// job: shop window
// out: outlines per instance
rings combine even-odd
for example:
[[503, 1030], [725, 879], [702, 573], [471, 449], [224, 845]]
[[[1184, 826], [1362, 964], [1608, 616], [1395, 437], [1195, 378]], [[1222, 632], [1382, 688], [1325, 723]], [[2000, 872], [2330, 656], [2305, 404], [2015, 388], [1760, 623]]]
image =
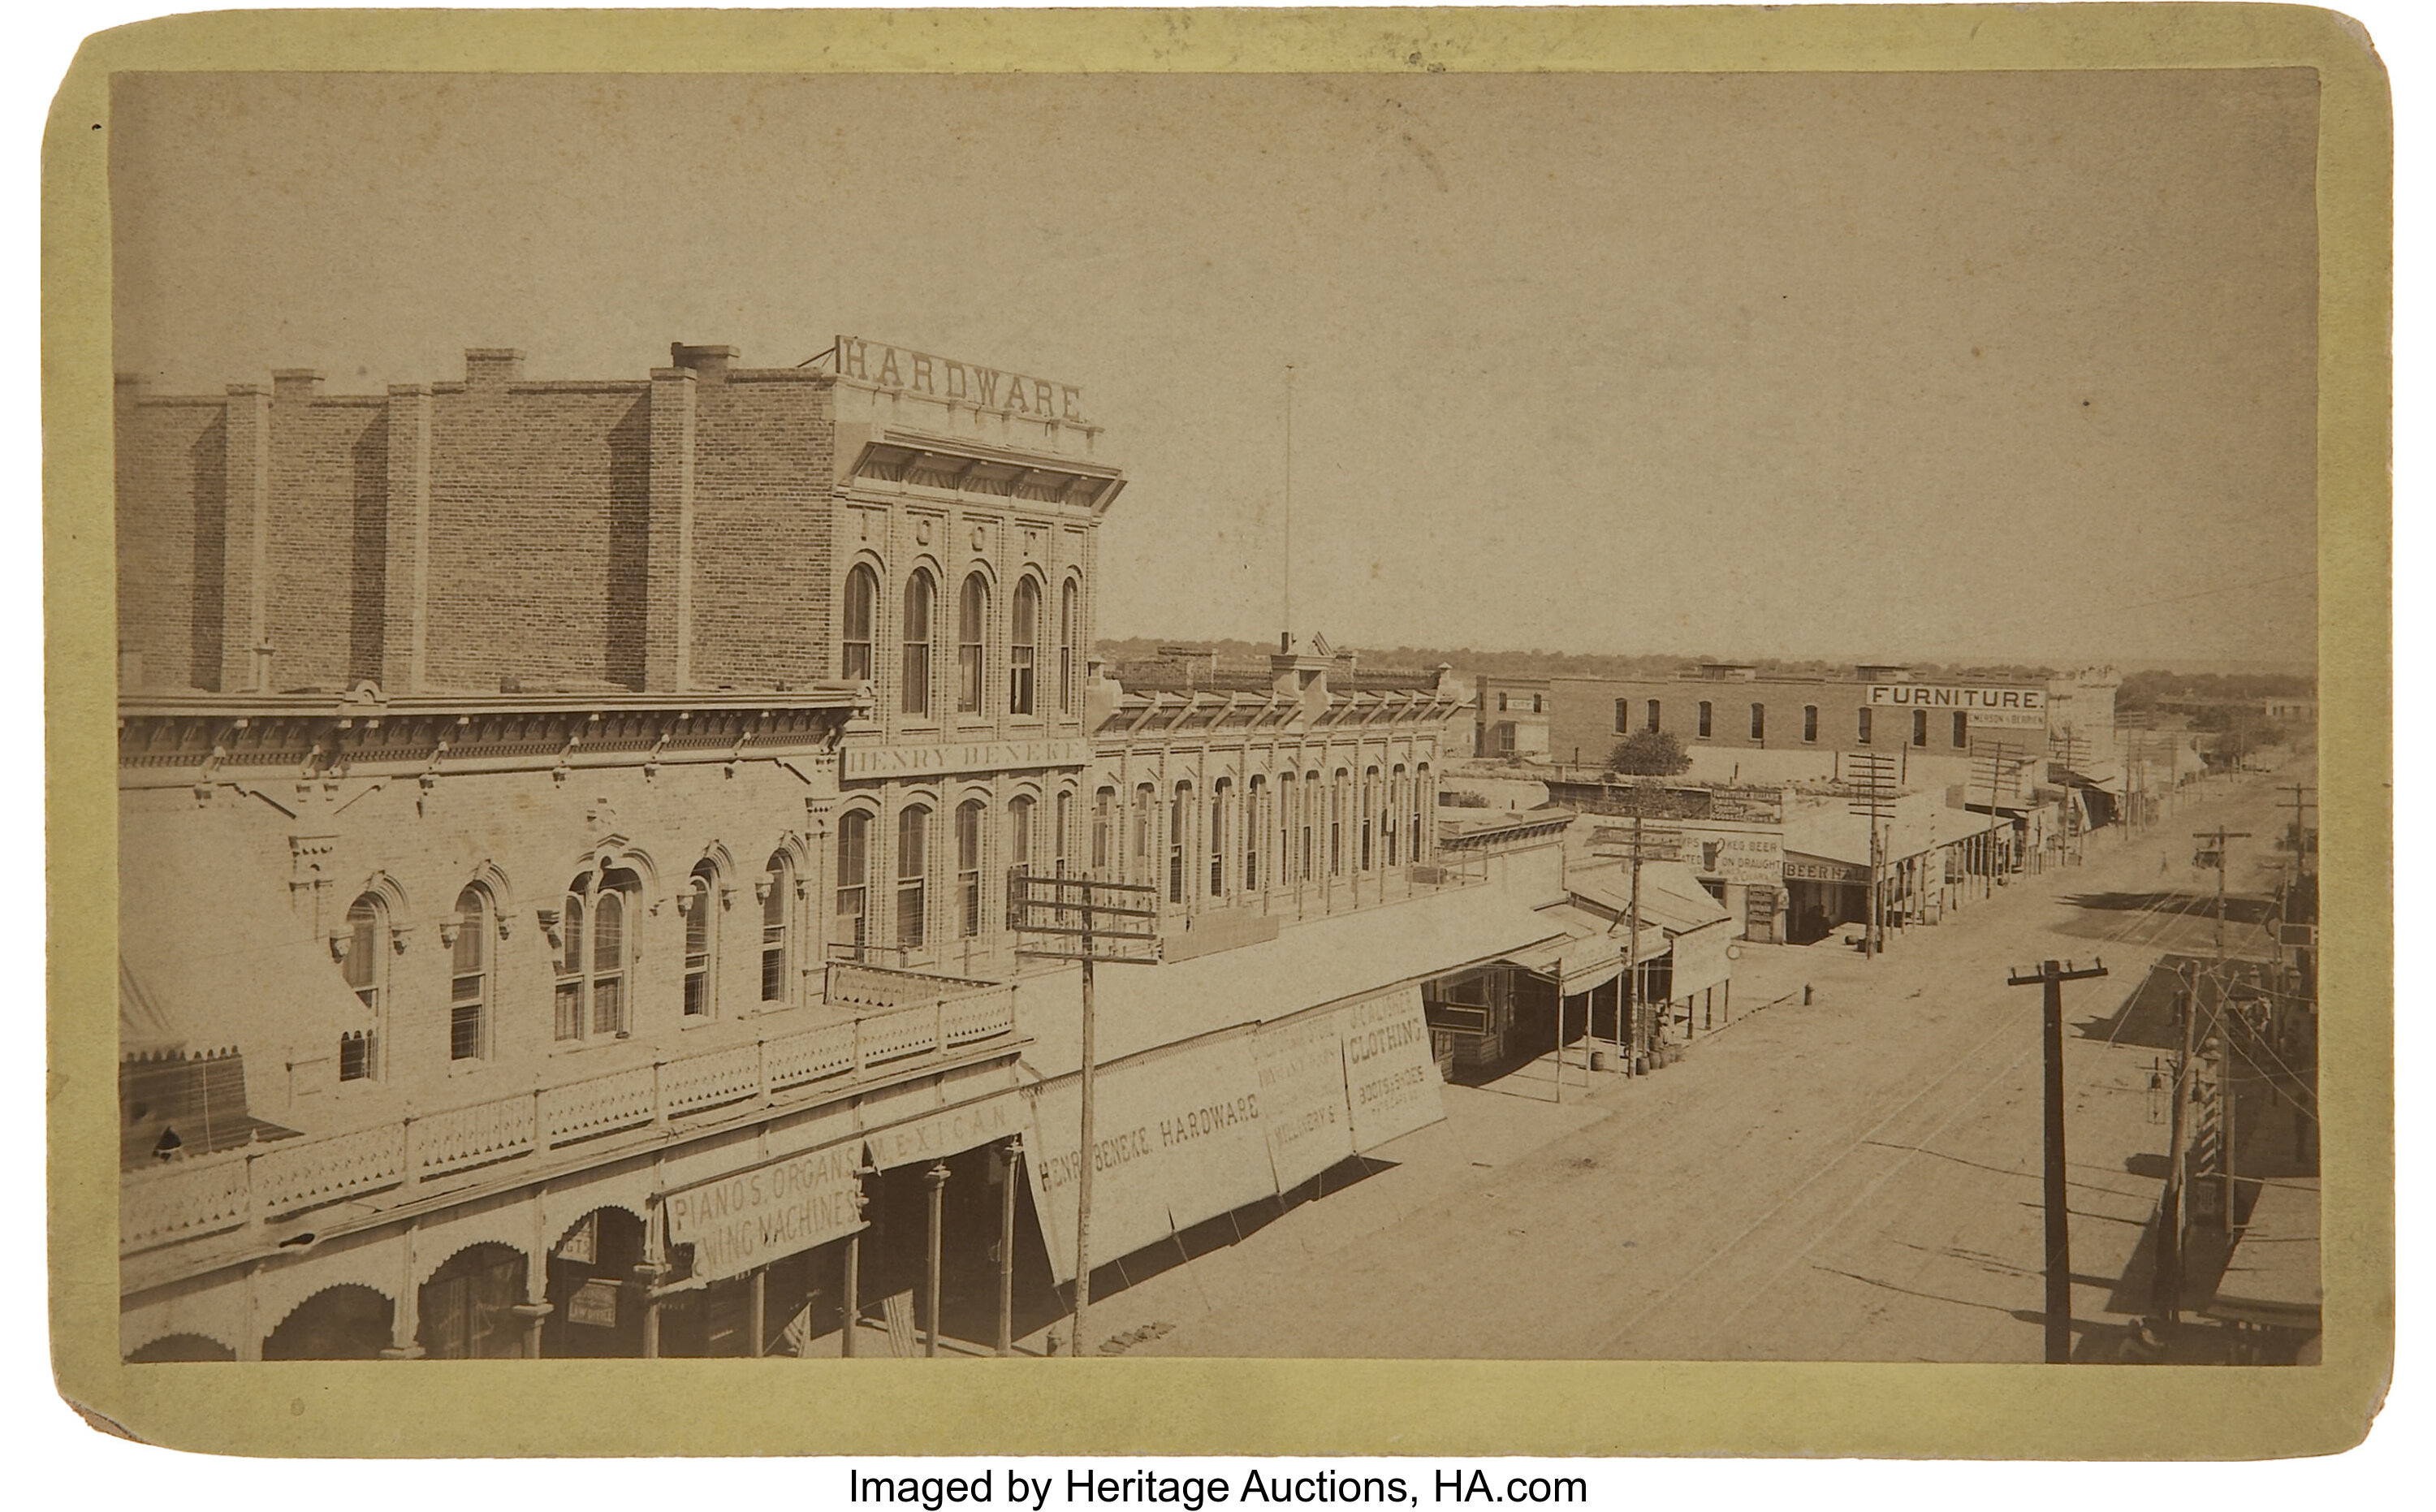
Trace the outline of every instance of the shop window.
[[957, 712], [979, 713], [983, 707], [984, 654], [988, 592], [986, 582], [979, 571], [967, 575], [959, 593], [957, 621], [958, 671]]
[[1764, 704], [1754, 703], [1749, 707], [1749, 727], [1750, 739], [1755, 741], [1764, 740], [1766, 736], [1766, 707]]
[[1027, 576], [1018, 581], [1014, 598], [1009, 656], [1009, 713], [1026, 717], [1035, 712], [1035, 667], [1039, 612], [1039, 594], [1036, 581]]
[[982, 836], [983, 805], [976, 799], [959, 806], [954, 817], [954, 836], [957, 868], [958, 936], [969, 939], [980, 934], [982, 908]]
[[1804, 705], [1802, 713], [1802, 740], [1807, 743], [1814, 743], [1818, 740], [1818, 708], [1815, 705]]
[[909, 951], [921, 948], [926, 941], [928, 808], [915, 805], [900, 811], [898, 821], [896, 895], [895, 899], [896, 945]]
[[480, 887], [468, 887], [457, 898], [454, 925], [457, 932], [451, 948], [450, 1055], [452, 1061], [482, 1059], [490, 1052], [490, 1005], [492, 999], [491, 941], [496, 912], [488, 894]]
[[1697, 702], [1696, 710], [1696, 734], [1698, 739], [1711, 739], [1713, 732], [1713, 704], [1706, 700]]
[[1911, 739], [1911, 744], [1916, 747], [1924, 747], [1928, 744], [1927, 712], [1923, 709], [1913, 710]]
[[715, 867], [707, 860], [694, 867], [681, 904], [685, 929], [682, 995], [683, 1015], [688, 1018], [705, 1018], [714, 1015], [714, 980], [718, 878]]
[[390, 934], [386, 904], [377, 895], [368, 894], [357, 898], [348, 911], [341, 965], [346, 982], [362, 1007], [361, 1022], [357, 1028], [341, 1033], [339, 1073], [340, 1082], [375, 1079], [379, 1074], [379, 1041], [389, 982]]
[[1957, 749], [1968, 749], [1969, 723], [1967, 711], [1957, 710], [1951, 714], [1951, 745]]
[[1872, 736], [1872, 710], [1869, 707], [1863, 706], [1856, 711], [1856, 743], [1866, 745], [1871, 743]]
[[794, 898], [793, 867], [784, 853], [774, 853], [770, 857], [759, 889], [763, 910], [760, 952], [760, 999], [764, 1004], [783, 1004], [790, 1000], [789, 979], [790, 936]]
[[844, 633], [840, 674], [847, 680], [870, 680], [873, 675], [873, 649], [878, 581], [869, 565], [858, 565], [849, 573], [845, 586]]
[[1063, 713], [1072, 716], [1078, 709], [1078, 686], [1075, 676], [1075, 652], [1079, 632], [1080, 609], [1078, 583], [1070, 578], [1062, 587], [1058, 673], [1060, 706]]
[[870, 855], [870, 814], [861, 810], [850, 810], [840, 816], [837, 845], [837, 878], [835, 906], [838, 942], [851, 947], [855, 959], [861, 959], [866, 939]]
[[906, 715], [926, 716], [931, 712], [932, 615], [935, 593], [930, 573], [917, 568], [907, 582], [902, 627], [903, 643], [902, 680], [900, 709]]
[[554, 987], [554, 1036], [561, 1042], [622, 1036], [630, 1032], [628, 983], [632, 963], [629, 920], [633, 899], [639, 892], [639, 879], [632, 871], [615, 870], [577, 879], [566, 895], [560, 919], [560, 947]]

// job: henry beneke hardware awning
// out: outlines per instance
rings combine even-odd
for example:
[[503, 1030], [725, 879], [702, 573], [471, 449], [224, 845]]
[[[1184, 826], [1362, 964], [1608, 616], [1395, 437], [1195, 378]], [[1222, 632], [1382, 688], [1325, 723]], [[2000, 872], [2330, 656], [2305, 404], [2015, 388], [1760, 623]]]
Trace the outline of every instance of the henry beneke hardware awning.
[[[1351, 1155], [1368, 1151], [1444, 1117], [1418, 982], [1539, 945], [1561, 932], [1535, 912], [1499, 895], [1471, 889], [1288, 928], [1278, 939], [1159, 966], [1105, 968], [1096, 975], [1100, 1066], [1095, 1081], [1092, 1244], [1095, 1261], [1114, 1259], [1242, 1206], [1287, 1191]], [[1029, 1090], [1026, 1173], [1056, 1279], [1072, 1278], [1080, 1144], [1078, 987], [1071, 972], [1026, 980], [1019, 998], [1035, 1035], [1025, 1061], [1044, 1078]]]

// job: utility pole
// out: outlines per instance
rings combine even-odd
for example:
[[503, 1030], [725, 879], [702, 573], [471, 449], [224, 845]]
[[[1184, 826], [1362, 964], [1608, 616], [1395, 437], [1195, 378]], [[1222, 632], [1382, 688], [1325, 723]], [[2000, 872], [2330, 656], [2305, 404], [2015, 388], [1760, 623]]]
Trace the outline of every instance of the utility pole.
[[2306, 812], [2317, 806], [2307, 797], [2316, 788], [2297, 783], [2278, 789], [2292, 794], [2288, 804], [2279, 799], [2278, 808], [2289, 808], [2292, 812], [2290, 834], [2293, 853], [2293, 882], [2297, 885], [2305, 871], [2304, 859], [2307, 843]]
[[[1619, 826], [1603, 826], [1592, 830], [1593, 853], [1628, 859], [1630, 879], [1627, 912], [1623, 920], [1627, 933], [1623, 990], [1619, 998], [1617, 1024], [1618, 1056], [1647, 1054], [1638, 998], [1638, 950], [1641, 870], [1644, 861], [1679, 859], [1682, 831], [1674, 826], [1652, 833], [1644, 827], [1648, 790], [1637, 783], [1627, 790], [1631, 793], [1631, 826], [1628, 833]], [[1585, 1036], [1587, 1061], [1590, 1026], [1586, 1017]], [[1629, 1050], [1625, 1042], [1628, 1032], [1631, 1042]], [[1624, 846], [1620, 853], [1611, 847]]]
[[2211, 831], [2194, 832], [2194, 839], [2213, 842], [2213, 851], [2202, 851], [2202, 857], [2212, 856], [2218, 878], [2216, 895], [2214, 930], [2214, 953], [2218, 970], [2222, 968], [2226, 956], [2224, 931], [2228, 860], [2226, 842], [2234, 838], [2251, 838], [2250, 832], [2231, 832], [2220, 826]]
[[2186, 966], [2176, 971], [2180, 1046], [2174, 1072], [2169, 1131], [2170, 1162], [2167, 1182], [2161, 1207], [2156, 1274], [2152, 1290], [2152, 1309], [2172, 1323], [2178, 1323], [2183, 1289], [2183, 1194], [2186, 1185], [2186, 1115], [2197, 1002], [2195, 980]]
[[1883, 804], [1895, 795], [1897, 784], [1894, 758], [1876, 754], [1854, 754], [1847, 756], [1848, 781], [1861, 789], [1862, 799], [1848, 806], [1853, 814], [1866, 814], [1869, 821], [1869, 910], [1864, 937], [1865, 956], [1872, 959], [1884, 953], [1884, 900], [1881, 895], [1882, 841], [1880, 823]]
[[1084, 1355], [1090, 1287], [1089, 1237], [1093, 1170], [1096, 1061], [1094, 967], [1098, 962], [1156, 966], [1161, 959], [1161, 942], [1155, 928], [1158, 912], [1157, 887], [1065, 877], [1035, 877], [1019, 866], [1009, 877], [1009, 924], [1012, 930], [1072, 944], [1017, 947], [1018, 956], [1081, 963], [1081, 1064], [1079, 1075], [1080, 1120], [1077, 1172], [1073, 1355]]
[[2018, 774], [2022, 762], [2014, 756], [2018, 748], [2008, 742], [1998, 740], [1990, 742], [1984, 748], [1988, 763], [1990, 790], [1990, 859], [1986, 895], [1992, 896], [1995, 869], [1998, 863], [1993, 838], [2000, 787], [2004, 780]]
[[2069, 1364], [2071, 1343], [2070, 1269], [2065, 1151], [2062, 1017], [2063, 982], [2103, 978], [2109, 974], [2101, 960], [2087, 969], [2048, 959], [2036, 975], [2009, 974], [2008, 985], [2042, 984], [2044, 990], [2044, 1109], [2045, 1362], [2052, 1364]]

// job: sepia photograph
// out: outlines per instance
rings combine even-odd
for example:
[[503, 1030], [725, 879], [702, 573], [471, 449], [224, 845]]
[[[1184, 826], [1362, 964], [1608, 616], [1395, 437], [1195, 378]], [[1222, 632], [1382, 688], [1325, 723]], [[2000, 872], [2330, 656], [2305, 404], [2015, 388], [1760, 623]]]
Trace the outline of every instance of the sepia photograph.
[[[1405, 68], [1228, 72], [118, 68], [107, 77], [108, 475], [115, 720], [116, 1359], [135, 1377], [224, 1362], [440, 1362], [1028, 1359], [1016, 1391], [1079, 1358], [2269, 1367], [2306, 1373], [2328, 1357], [2320, 1092], [2322, 71], [2305, 65], [1627, 72], [1450, 69], [1416, 51]], [[2327, 1010], [2385, 1021], [2376, 982]]]

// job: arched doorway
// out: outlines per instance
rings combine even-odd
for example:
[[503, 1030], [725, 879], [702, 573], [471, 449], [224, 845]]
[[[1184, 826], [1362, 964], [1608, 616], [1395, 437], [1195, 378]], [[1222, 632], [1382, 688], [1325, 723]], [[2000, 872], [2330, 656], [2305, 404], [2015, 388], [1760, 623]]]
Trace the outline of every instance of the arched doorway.
[[137, 1364], [234, 1361], [236, 1357], [234, 1349], [215, 1340], [195, 1333], [175, 1333], [149, 1342], [126, 1356], [126, 1364]]
[[548, 1260], [548, 1298], [551, 1311], [544, 1325], [543, 1354], [550, 1358], [636, 1358], [642, 1355], [644, 1306], [635, 1272], [645, 1254], [645, 1225], [638, 1216], [621, 1208], [600, 1208], [588, 1212], [563, 1235]]
[[526, 1323], [512, 1311], [525, 1296], [527, 1262], [523, 1253], [504, 1244], [484, 1242], [458, 1252], [421, 1287], [418, 1299], [418, 1341], [427, 1359], [485, 1359], [520, 1358], [524, 1353]]
[[284, 1319], [264, 1342], [263, 1360], [374, 1360], [392, 1346], [392, 1300], [366, 1286], [352, 1283], [335, 1286], [315, 1294]]

